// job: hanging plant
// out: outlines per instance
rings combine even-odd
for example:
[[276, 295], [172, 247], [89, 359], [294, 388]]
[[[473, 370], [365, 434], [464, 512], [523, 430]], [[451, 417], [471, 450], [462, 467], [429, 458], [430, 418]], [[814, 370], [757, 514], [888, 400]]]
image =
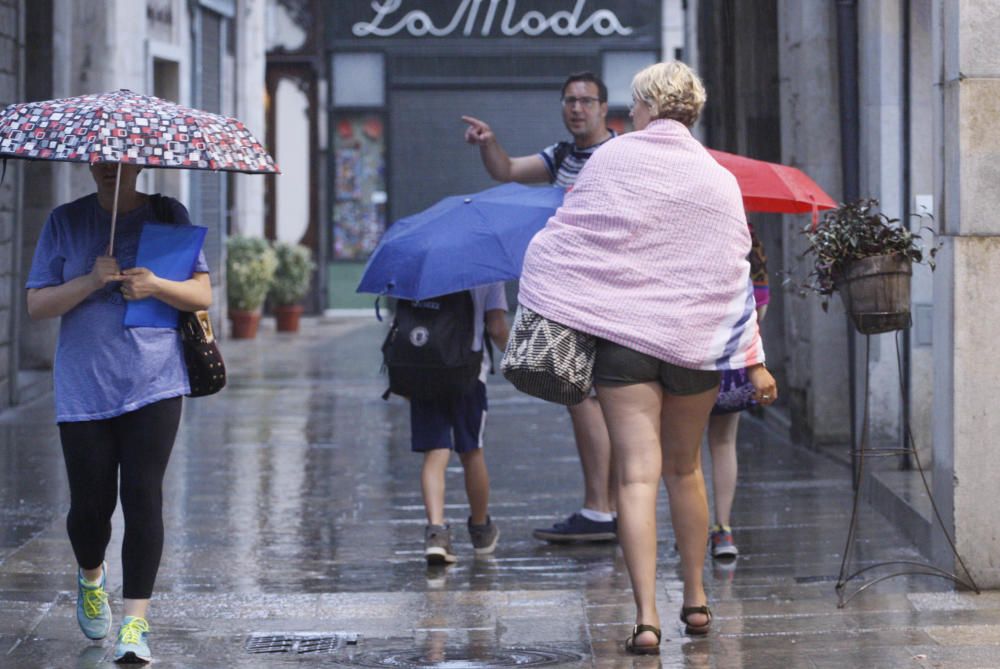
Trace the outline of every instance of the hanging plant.
[[[814, 255], [812, 268], [802, 287], [827, 298], [834, 293], [852, 262], [878, 256], [894, 256], [933, 267], [939, 245], [934, 245], [925, 253], [921, 236], [913, 232], [896, 218], [891, 218], [878, 210], [879, 200], [869, 198], [843, 204], [836, 209], [827, 211], [819, 223], [807, 225], [802, 231], [809, 243], [803, 256]], [[829, 300], [824, 299], [822, 308], [827, 309]], [[920, 230], [934, 231], [925, 226]]]

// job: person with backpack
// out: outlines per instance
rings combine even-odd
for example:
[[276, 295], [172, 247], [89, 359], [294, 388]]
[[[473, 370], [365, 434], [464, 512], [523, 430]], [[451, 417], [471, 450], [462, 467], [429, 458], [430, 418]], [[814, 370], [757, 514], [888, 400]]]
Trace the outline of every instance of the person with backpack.
[[[463, 115], [462, 120], [469, 125], [464, 133], [466, 142], [479, 146], [482, 161], [489, 174], [498, 181], [525, 183], [550, 183], [557, 187], [572, 188], [581, 169], [593, 153], [617, 134], [606, 126], [608, 92], [606, 86], [598, 76], [589, 71], [569, 75], [561, 90], [561, 106], [564, 125], [572, 136], [572, 140], [557, 142], [532, 155], [511, 158], [501, 145], [488, 124], [474, 117]], [[605, 420], [595, 396], [568, 408], [584, 478], [584, 497], [581, 509], [549, 528], [534, 529], [533, 536], [538, 539], [555, 543], [616, 540], [617, 531], [610, 438]]]
[[444, 515], [446, 470], [453, 450], [458, 454], [464, 470], [465, 488], [470, 508], [467, 526], [474, 553], [487, 556], [495, 550], [500, 532], [488, 512], [490, 482], [483, 450], [487, 408], [486, 375], [490, 372], [492, 356], [483, 354], [489, 345], [486, 336], [500, 351], [506, 347], [508, 335], [506, 296], [503, 283], [495, 283], [440, 297], [418, 301], [399, 300], [394, 321], [383, 345], [384, 360], [389, 376], [389, 391], [410, 399], [411, 450], [422, 454], [421, 487], [426, 516], [424, 556], [429, 566], [450, 564], [457, 561], [452, 541], [451, 529]]
[[118, 663], [150, 662], [148, 610], [161, 559], [164, 540], [162, 483], [180, 421], [183, 397], [191, 391], [179, 331], [173, 328], [124, 327], [126, 303], [152, 296], [181, 311], [195, 311], [210, 306], [212, 295], [206, 258], [200, 253], [191, 279], [173, 282], [135, 265], [143, 223], [157, 219], [154, 202], [166, 203], [178, 225], [191, 225], [186, 208], [174, 199], [146, 195], [135, 189], [140, 166], [122, 164], [117, 196], [117, 225], [112, 256], [109, 245], [119, 166], [113, 162], [90, 165], [97, 192], [56, 208], [50, 214], [38, 241], [26, 285], [28, 315], [34, 320], [60, 318], [59, 336], [53, 373], [56, 416], [69, 485], [70, 503], [66, 526], [76, 560], [77, 621], [85, 637], [96, 641], [109, 635], [112, 625], [106, 550], [111, 537], [111, 519], [119, 498], [123, 509], [122, 574], [123, 616], [111, 657]]

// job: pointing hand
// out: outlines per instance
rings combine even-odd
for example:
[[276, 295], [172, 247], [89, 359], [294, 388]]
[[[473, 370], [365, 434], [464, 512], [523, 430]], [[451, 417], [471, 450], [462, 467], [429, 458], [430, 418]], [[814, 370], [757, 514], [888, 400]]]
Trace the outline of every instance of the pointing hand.
[[476, 145], [482, 145], [495, 141], [495, 136], [492, 130], [488, 124], [474, 117], [468, 116], [462, 116], [462, 120], [469, 125], [465, 132], [465, 142]]

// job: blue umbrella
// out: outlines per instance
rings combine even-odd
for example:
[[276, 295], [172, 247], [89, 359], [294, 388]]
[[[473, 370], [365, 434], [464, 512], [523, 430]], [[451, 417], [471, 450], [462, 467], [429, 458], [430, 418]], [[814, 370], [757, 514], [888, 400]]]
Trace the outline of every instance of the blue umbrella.
[[399, 220], [390, 227], [369, 259], [357, 291], [414, 300], [426, 299], [494, 282], [515, 279], [520, 276], [524, 255], [530, 241], [562, 203], [565, 190], [551, 187], [529, 187], [517, 184], [505, 184], [474, 194], [448, 197], [422, 212]]

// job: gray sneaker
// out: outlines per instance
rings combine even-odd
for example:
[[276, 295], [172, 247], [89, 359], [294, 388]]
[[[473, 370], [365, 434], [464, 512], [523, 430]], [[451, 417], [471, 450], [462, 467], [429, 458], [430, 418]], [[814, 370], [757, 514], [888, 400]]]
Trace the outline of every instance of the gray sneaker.
[[454, 553], [452, 547], [450, 529], [448, 525], [429, 525], [425, 526], [425, 549], [424, 554], [428, 565], [442, 565], [456, 562], [457, 558]]
[[487, 555], [493, 553], [496, 547], [499, 536], [499, 531], [497, 526], [488, 514], [486, 523], [481, 525], [473, 524], [470, 517], [467, 523], [471, 541], [476, 555]]

